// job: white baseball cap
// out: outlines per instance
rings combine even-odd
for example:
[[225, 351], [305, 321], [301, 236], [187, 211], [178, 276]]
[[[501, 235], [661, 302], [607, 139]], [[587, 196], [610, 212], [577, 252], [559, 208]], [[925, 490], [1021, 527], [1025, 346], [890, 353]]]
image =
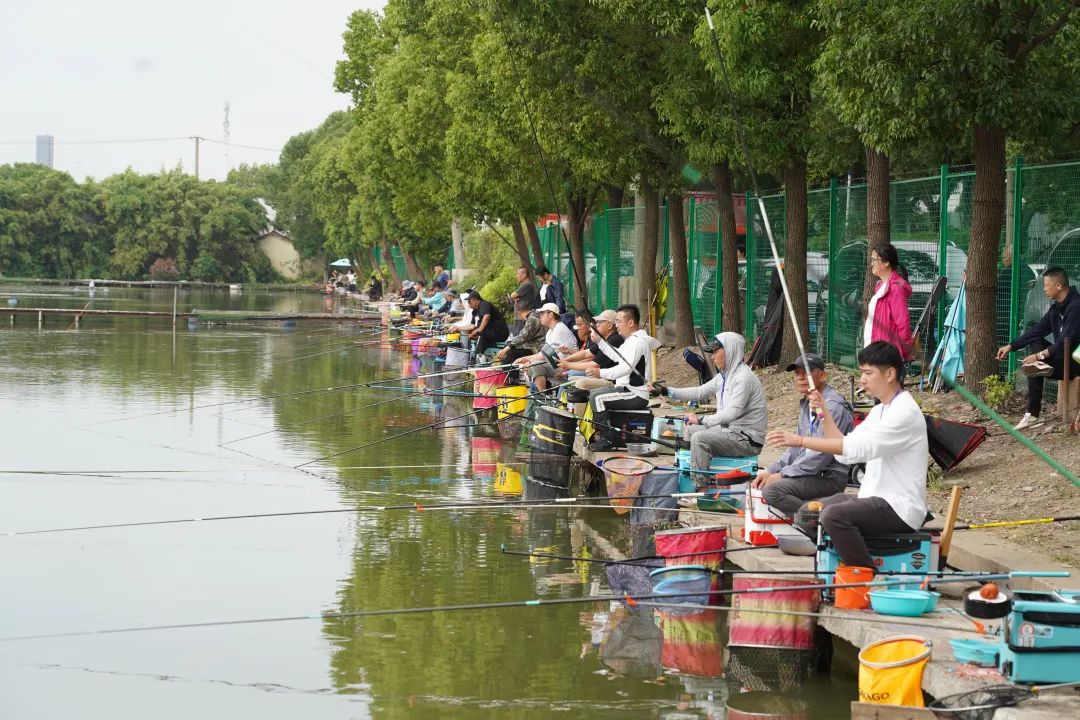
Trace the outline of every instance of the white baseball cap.
[[556, 315], [562, 315], [558, 305], [554, 303], [549, 302], [541, 306], [538, 310], [538, 312], [550, 312]]

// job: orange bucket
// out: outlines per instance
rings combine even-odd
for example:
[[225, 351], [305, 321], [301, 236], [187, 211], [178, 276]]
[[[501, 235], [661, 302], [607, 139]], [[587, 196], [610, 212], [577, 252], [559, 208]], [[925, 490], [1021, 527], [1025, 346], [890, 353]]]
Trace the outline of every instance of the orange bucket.
[[[860, 610], [870, 608], [869, 592], [873, 589], [868, 585], [863, 587], [845, 588], [835, 588], [835, 608], [844, 609]], [[834, 578], [834, 584], [868, 583], [874, 580], [874, 570], [870, 568], [840, 564], [837, 568]]]

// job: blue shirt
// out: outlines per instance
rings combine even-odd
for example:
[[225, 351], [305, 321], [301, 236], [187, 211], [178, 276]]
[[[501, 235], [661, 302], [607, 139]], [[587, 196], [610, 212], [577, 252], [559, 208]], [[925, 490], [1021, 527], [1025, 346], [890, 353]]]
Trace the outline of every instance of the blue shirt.
[[[831, 476], [848, 475], [848, 467], [831, 454], [822, 453], [801, 447], [789, 447], [781, 457], [768, 468], [769, 473], [779, 472], [784, 477], [814, 476], [823, 474]], [[841, 433], [847, 435], [854, 427], [853, 411], [847, 401], [835, 390], [830, 386], [826, 386], [822, 394], [826, 407]], [[822, 422], [810, 409], [808, 400], [804, 397], [800, 402], [800, 409], [797, 427], [797, 434], [808, 437], [823, 437]]]

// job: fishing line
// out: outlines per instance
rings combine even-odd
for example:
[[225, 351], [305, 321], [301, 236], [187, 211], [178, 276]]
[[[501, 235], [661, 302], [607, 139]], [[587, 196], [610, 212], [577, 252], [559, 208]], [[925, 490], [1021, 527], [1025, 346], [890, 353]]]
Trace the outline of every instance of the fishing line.
[[[709, 8], [705, 6], [705, 13], [712, 43], [716, 53], [721, 73], [721, 78], [731, 109], [735, 124], [736, 132], [757, 199], [758, 205], [779, 279], [790, 321], [803, 366], [808, 367], [804, 343], [783, 269], [754, 167], [746, 138], [742, 119], [735, 96], [732, 90], [725, 59], [722, 52]], [[806, 376], [811, 392], [816, 389], [811, 373], [807, 372]], [[824, 410], [818, 409], [819, 414]]]
[[[347, 415], [357, 412], [400, 401], [432, 394], [427, 388], [406, 395], [393, 397], [386, 400], [361, 406], [350, 410], [341, 411], [326, 415], [314, 417], [300, 422], [284, 425], [261, 432], [219, 443], [217, 447], [221, 447], [253, 438], [262, 436], [283, 430], [294, 429], [314, 422]], [[472, 378], [450, 384], [446, 387], [454, 387], [474, 382]]]

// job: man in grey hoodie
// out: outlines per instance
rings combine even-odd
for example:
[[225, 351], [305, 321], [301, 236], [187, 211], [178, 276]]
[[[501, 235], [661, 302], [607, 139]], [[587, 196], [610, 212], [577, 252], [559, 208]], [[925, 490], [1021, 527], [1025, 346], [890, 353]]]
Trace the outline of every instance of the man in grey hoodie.
[[657, 387], [661, 394], [680, 400], [700, 402], [710, 397], [716, 397], [716, 412], [700, 420], [692, 413], [687, 417], [688, 432], [690, 436], [692, 469], [707, 470], [713, 456], [738, 457], [758, 455], [763, 445], [767, 424], [767, 409], [765, 392], [757, 376], [743, 361], [745, 341], [741, 335], [731, 332], [724, 332], [715, 336], [714, 341], [702, 347], [703, 352], [710, 353], [719, 372], [712, 380], [698, 387], [679, 388]]

